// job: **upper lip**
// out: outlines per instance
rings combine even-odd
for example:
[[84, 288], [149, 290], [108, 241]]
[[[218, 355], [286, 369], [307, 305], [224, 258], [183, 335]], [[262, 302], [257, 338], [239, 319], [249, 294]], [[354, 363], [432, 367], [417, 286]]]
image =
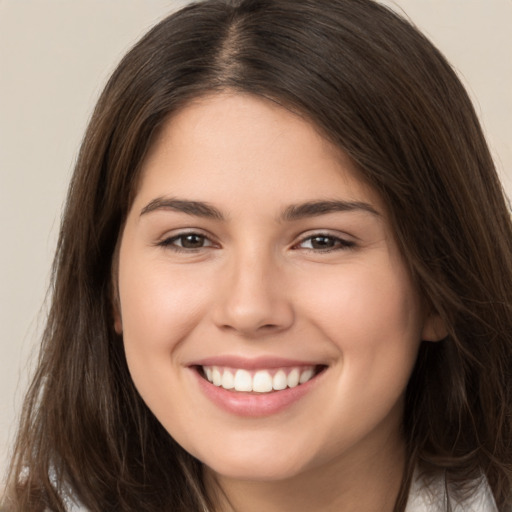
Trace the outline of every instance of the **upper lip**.
[[311, 366], [326, 365], [317, 361], [310, 361], [292, 359], [270, 356], [264, 356], [253, 358], [249, 358], [232, 355], [216, 356], [208, 357], [193, 361], [189, 366], [216, 366], [250, 370], [263, 369], [269, 369], [291, 367]]

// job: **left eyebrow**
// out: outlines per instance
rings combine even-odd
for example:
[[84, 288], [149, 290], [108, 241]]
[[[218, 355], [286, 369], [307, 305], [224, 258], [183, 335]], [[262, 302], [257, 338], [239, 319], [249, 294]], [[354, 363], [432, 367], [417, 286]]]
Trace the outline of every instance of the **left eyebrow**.
[[216, 207], [204, 202], [179, 199], [173, 198], [160, 197], [153, 200], [142, 209], [140, 214], [141, 216], [157, 210], [171, 210], [184, 213], [195, 216], [219, 220], [225, 220], [223, 215]]
[[279, 218], [284, 221], [294, 221], [309, 217], [314, 217], [336, 212], [345, 212], [362, 211], [380, 217], [380, 213], [369, 203], [355, 201], [326, 200], [328, 201], [316, 201], [303, 203], [295, 205], [291, 205], [286, 208]]

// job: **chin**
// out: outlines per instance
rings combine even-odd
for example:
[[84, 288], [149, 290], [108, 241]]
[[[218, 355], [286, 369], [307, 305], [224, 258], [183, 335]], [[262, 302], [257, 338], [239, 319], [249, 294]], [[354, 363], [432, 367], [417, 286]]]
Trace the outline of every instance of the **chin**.
[[291, 464], [289, 460], [283, 461], [266, 460], [249, 463], [246, 461], [217, 461], [212, 465], [207, 465], [208, 468], [216, 474], [222, 477], [231, 479], [266, 482], [280, 481], [292, 478], [298, 475], [303, 469], [299, 466]]
[[260, 444], [259, 448], [253, 445], [254, 449], [244, 452], [235, 448], [222, 453], [212, 454], [205, 458], [198, 457], [211, 471], [220, 476], [232, 479], [259, 481], [278, 481], [293, 478], [304, 471], [314, 463], [307, 454], [302, 452], [297, 447], [292, 450], [280, 449], [273, 447], [265, 447]]

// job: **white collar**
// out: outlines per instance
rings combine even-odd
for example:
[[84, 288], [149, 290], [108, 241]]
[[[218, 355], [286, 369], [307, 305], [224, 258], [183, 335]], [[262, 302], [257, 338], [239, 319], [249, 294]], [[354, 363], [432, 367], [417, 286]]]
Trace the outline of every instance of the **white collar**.
[[413, 479], [405, 512], [445, 512], [450, 509], [453, 512], [498, 512], [497, 507], [488, 484], [484, 476], [477, 484], [476, 492], [462, 501], [456, 500], [450, 488], [442, 474], [426, 481], [416, 469]]
[[[449, 487], [446, 484], [444, 476], [440, 475], [426, 481], [420, 474], [418, 470], [415, 470], [405, 512], [445, 512], [450, 509], [453, 512], [498, 512], [498, 510], [487, 481], [483, 477], [479, 483], [476, 492], [471, 496], [463, 501], [458, 501], [451, 495]], [[65, 498], [67, 512], [88, 512], [88, 510], [79, 503], [68, 493]], [[451, 508], [447, 508], [448, 502]]]

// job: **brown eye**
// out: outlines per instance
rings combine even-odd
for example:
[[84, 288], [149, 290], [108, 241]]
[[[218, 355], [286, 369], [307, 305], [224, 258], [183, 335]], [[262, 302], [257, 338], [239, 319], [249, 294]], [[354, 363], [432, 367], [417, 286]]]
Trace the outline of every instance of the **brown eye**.
[[326, 234], [318, 234], [316, 235], [310, 236], [302, 240], [298, 245], [298, 247], [307, 250], [321, 252], [327, 252], [346, 249], [354, 247], [355, 243], [338, 237]]
[[203, 247], [205, 243], [205, 237], [201, 235], [197, 234], [186, 234], [188, 235], [183, 235], [177, 238], [181, 243], [177, 244], [184, 248], [191, 249], [195, 249]]
[[336, 241], [333, 237], [327, 236], [315, 236], [310, 239], [310, 244], [313, 249], [330, 249], [336, 246]]
[[192, 251], [202, 249], [208, 247], [212, 247], [213, 243], [206, 236], [199, 233], [195, 233], [185, 233], [174, 236], [161, 241], [158, 245], [177, 251]]

